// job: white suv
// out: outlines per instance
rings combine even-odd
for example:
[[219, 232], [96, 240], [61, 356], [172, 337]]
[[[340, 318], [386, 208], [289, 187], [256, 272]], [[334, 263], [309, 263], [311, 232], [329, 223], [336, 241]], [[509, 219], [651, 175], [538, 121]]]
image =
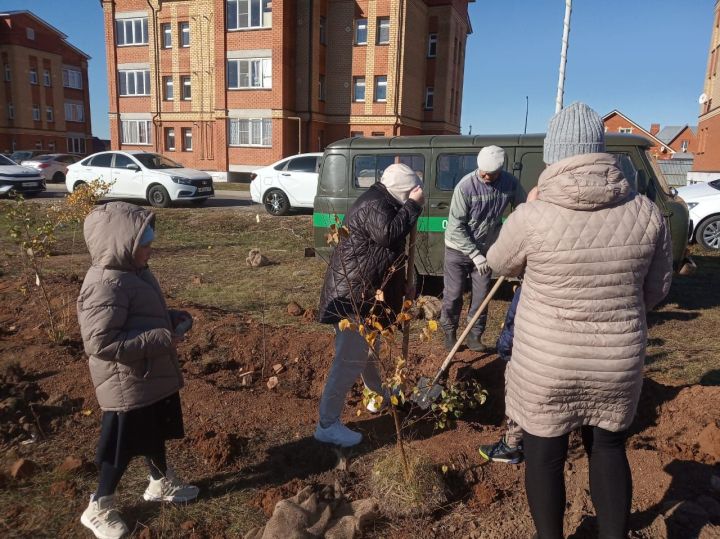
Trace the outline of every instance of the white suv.
[[314, 200], [317, 191], [318, 173], [322, 153], [306, 153], [283, 159], [266, 167], [255, 170], [251, 175], [250, 191], [252, 200], [257, 203], [262, 203], [270, 214], [279, 216], [287, 214], [292, 207], [313, 208]]
[[81, 186], [96, 179], [112, 185], [107, 197], [125, 199], [137, 198], [146, 200], [154, 207], [167, 207], [173, 202], [187, 201], [199, 205], [205, 203], [214, 193], [212, 177], [207, 173], [187, 168], [159, 154], [140, 151], [112, 151], [93, 154], [85, 159], [68, 167], [65, 185], [69, 193]]
[[690, 238], [709, 250], [720, 250], [720, 178], [706, 183], [700, 183], [679, 188], [678, 193], [685, 201], [689, 209], [689, 214], [693, 228]]

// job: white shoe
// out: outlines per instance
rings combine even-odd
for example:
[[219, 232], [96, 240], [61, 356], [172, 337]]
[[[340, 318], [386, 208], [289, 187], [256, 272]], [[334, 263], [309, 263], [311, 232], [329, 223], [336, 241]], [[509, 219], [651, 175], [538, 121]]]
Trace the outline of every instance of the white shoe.
[[177, 503], [188, 502], [196, 499], [199, 493], [199, 488], [195, 486], [184, 484], [174, 473], [169, 467], [164, 478], [156, 480], [149, 476], [149, 484], [142, 497], [147, 501], [152, 501], [173, 502]]
[[357, 445], [362, 441], [362, 434], [348, 428], [338, 420], [327, 428], [325, 428], [318, 424], [314, 436], [315, 439], [321, 442], [328, 443], [344, 447], [349, 447]]
[[113, 494], [96, 499], [93, 496], [88, 506], [81, 516], [81, 523], [86, 527], [92, 531], [96, 538], [101, 539], [118, 539], [129, 533], [129, 529], [121, 518], [116, 508]]

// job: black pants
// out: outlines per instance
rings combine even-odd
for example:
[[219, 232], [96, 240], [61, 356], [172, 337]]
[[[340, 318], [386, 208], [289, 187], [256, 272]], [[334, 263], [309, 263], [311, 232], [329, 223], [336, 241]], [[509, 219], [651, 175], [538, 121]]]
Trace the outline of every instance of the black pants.
[[[590, 493], [596, 512], [600, 539], [622, 539], [627, 535], [632, 495], [632, 477], [625, 450], [627, 431], [612, 432], [596, 427], [582, 427], [582, 440], [590, 461]], [[550, 438], [538, 437], [525, 432], [524, 437], [524, 448], [526, 464], [525, 481], [528, 501], [539, 539], [563, 539], [563, 522], [566, 500], [564, 470], [568, 447], [569, 434]]]

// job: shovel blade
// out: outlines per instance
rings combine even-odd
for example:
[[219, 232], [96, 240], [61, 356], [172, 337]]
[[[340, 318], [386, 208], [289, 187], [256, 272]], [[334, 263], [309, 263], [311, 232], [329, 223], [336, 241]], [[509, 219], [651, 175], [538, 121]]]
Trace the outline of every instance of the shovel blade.
[[438, 384], [430, 385], [432, 384], [432, 380], [426, 377], [421, 377], [418, 381], [417, 385], [418, 391], [412, 396], [411, 400], [417, 404], [421, 409], [425, 410], [429, 409], [434, 402], [439, 398], [442, 392], [442, 387]]

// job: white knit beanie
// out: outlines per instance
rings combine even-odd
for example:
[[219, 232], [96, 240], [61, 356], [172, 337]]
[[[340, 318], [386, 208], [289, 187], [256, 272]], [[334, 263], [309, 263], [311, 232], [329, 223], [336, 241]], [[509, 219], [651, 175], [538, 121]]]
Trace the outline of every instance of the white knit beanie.
[[575, 102], [554, 115], [550, 121], [544, 143], [543, 159], [546, 164], [552, 164], [569, 157], [581, 154], [605, 152], [604, 135], [604, 124], [601, 117], [585, 103]]
[[503, 167], [505, 159], [505, 150], [499, 146], [491, 145], [482, 148], [477, 157], [478, 170], [487, 173], [493, 173], [498, 171]]
[[408, 200], [410, 191], [417, 186], [421, 185], [419, 178], [415, 172], [408, 166], [404, 164], [392, 164], [386, 168], [382, 175], [381, 182], [392, 196], [401, 203], [403, 204]]

